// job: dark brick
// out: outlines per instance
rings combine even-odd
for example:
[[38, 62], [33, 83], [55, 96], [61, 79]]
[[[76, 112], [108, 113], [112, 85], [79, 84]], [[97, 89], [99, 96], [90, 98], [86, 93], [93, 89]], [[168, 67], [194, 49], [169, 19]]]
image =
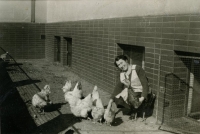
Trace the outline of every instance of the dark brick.
[[200, 29], [198, 29], [192, 28], [194, 29], [189, 29], [189, 33], [192, 34], [200, 34]]
[[176, 22], [175, 25], [175, 27], [188, 28], [189, 28], [190, 24], [190, 22]]
[[200, 28], [200, 22], [190, 22], [190, 28]]
[[166, 27], [174, 27], [175, 25], [175, 23], [173, 22], [163, 22], [163, 25], [161, 26]]
[[188, 47], [200, 47], [200, 41], [188, 41]]
[[174, 40], [174, 44], [177, 45], [187, 46], [187, 41], [183, 40]]
[[191, 40], [196, 41], [200, 41], [200, 36], [198, 35], [194, 35], [190, 34], [189, 36], [188, 34], [188, 39]]
[[175, 34], [174, 37], [174, 39], [187, 40], [188, 39], [188, 35], [186, 34]]
[[174, 39], [174, 34], [164, 34], [166, 33], [162, 34], [162, 38], [170, 39]]
[[189, 15], [185, 15], [181, 16], [182, 15], [177, 15], [176, 17], [176, 21], [189, 21], [190, 17]]
[[169, 50], [162, 50], [161, 48], [161, 54], [164, 55], [173, 55], [175, 53], [173, 51]]
[[180, 33], [187, 34], [189, 30], [187, 29], [189, 28], [175, 28], [175, 33]]
[[200, 15], [191, 15], [190, 17], [190, 21], [200, 21]]
[[170, 39], [162, 39], [162, 44], [173, 44], [174, 41]]
[[174, 45], [174, 50], [183, 51], [187, 51], [188, 49], [188, 47], [186, 46], [178, 45]]
[[190, 52], [199, 53], [200, 51], [200, 47], [192, 47], [188, 46], [188, 52]]
[[175, 21], [175, 16], [164, 16], [163, 18], [163, 22]]
[[174, 28], [163, 28], [162, 31], [164, 33], [174, 33]]
[[168, 45], [162, 44], [161, 47], [161, 49], [172, 50], [173, 50], [173, 45]]
[[145, 57], [154, 58], [154, 54], [152, 53], [145, 53]]

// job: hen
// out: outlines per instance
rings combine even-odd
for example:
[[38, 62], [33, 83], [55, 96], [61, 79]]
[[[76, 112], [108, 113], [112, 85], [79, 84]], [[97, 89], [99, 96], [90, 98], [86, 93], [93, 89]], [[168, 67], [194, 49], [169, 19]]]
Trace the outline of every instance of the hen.
[[71, 111], [76, 117], [80, 117], [87, 118], [88, 116], [88, 111], [89, 113], [92, 109], [92, 94], [89, 94], [83, 99], [82, 100], [72, 95], [70, 99], [69, 100], [70, 107]]
[[65, 93], [71, 90], [72, 86], [70, 79], [68, 82], [67, 80], [65, 84], [62, 88], [63, 92]]
[[2, 58], [5, 62], [6, 58], [6, 57], [8, 53], [8, 52], [5, 53], [0, 56], [1, 60]]
[[50, 88], [50, 86], [49, 85], [45, 85], [43, 89], [39, 92], [35, 94], [32, 98], [32, 105], [37, 108], [39, 108], [40, 111], [38, 112], [42, 112], [43, 115], [44, 113], [44, 107], [45, 107], [50, 104], [52, 104], [52, 103], [49, 99], [49, 94], [51, 93]]
[[69, 103], [71, 112], [77, 117], [81, 117], [86, 118], [88, 117], [88, 112], [92, 110], [92, 94], [88, 94], [85, 98], [81, 100], [80, 98], [82, 97], [81, 83], [79, 82], [78, 81], [73, 90], [73, 91], [66, 92], [65, 95], [65, 100]]
[[69, 102], [69, 98], [72, 104], [72, 102], [76, 103], [77, 100], [81, 98], [82, 98], [82, 91], [81, 87], [82, 89], [81, 84], [80, 82], [77, 82], [73, 90], [74, 91], [69, 91], [69, 87], [71, 86], [71, 82], [70, 81], [66, 82], [65, 86], [63, 86], [68, 88], [62, 88], [64, 93], [66, 93], [64, 95], [66, 103], [67, 102]]
[[112, 106], [112, 101], [110, 100], [104, 114], [105, 123], [110, 125], [110, 127], [114, 119], [115, 115], [115, 111], [111, 108]]
[[91, 114], [93, 118], [94, 123], [97, 123], [95, 122], [100, 121], [100, 124], [104, 115], [105, 110], [101, 99], [99, 98], [97, 98], [93, 103], [93, 105]]
[[154, 103], [156, 96], [156, 95], [152, 93], [148, 94], [147, 99], [148, 100], [144, 100], [141, 104], [139, 101], [140, 95], [138, 92], [130, 92], [129, 91], [128, 102], [131, 107], [132, 113], [132, 117], [131, 115], [130, 119], [135, 119], [135, 120], [137, 119], [137, 115], [138, 113], [142, 113], [142, 121], [145, 121], [146, 119], [146, 115], [147, 115], [151, 113], [153, 109]]

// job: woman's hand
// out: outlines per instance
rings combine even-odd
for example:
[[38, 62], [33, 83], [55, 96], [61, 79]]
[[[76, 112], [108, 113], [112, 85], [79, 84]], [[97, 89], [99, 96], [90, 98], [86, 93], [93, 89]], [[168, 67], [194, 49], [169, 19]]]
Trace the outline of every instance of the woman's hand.
[[111, 104], [114, 100], [112, 99], [110, 99]]
[[140, 104], [141, 103], [144, 101], [144, 97], [140, 97], [139, 100]]
[[127, 79], [124, 79], [122, 82], [128, 89], [130, 85], [130, 81]]

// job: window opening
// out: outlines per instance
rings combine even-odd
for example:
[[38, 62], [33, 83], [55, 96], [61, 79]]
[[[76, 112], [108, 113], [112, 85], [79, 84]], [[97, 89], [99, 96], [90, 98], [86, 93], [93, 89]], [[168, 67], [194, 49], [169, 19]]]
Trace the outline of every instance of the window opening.
[[64, 59], [63, 57], [64, 63], [63, 61], [64, 65], [71, 66], [72, 62], [72, 38], [66, 37], [64, 37]]
[[60, 56], [61, 58], [61, 40], [60, 36], [55, 36], [54, 41], [55, 46], [54, 53], [55, 54], [54, 57], [54, 61], [56, 62], [60, 62], [61, 60]]

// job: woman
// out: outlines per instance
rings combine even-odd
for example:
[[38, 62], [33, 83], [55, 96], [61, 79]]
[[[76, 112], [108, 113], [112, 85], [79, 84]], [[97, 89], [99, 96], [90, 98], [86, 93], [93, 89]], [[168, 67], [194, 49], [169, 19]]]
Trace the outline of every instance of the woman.
[[[127, 108], [131, 109], [131, 106], [135, 105], [134, 106], [134, 108], [138, 108], [142, 103], [143, 101], [147, 99], [147, 94], [148, 96], [149, 90], [148, 81], [144, 71], [140, 66], [136, 65], [132, 65], [128, 63], [128, 58], [124, 55], [120, 55], [115, 58], [115, 63], [114, 61], [115, 66], [119, 68], [121, 72], [120, 73], [120, 78], [117, 83], [114, 91], [111, 97], [111, 101], [114, 101], [117, 106], [117, 108]], [[134, 105], [132, 102], [133, 102], [133, 98], [138, 98], [138, 101], [134, 100]]]

